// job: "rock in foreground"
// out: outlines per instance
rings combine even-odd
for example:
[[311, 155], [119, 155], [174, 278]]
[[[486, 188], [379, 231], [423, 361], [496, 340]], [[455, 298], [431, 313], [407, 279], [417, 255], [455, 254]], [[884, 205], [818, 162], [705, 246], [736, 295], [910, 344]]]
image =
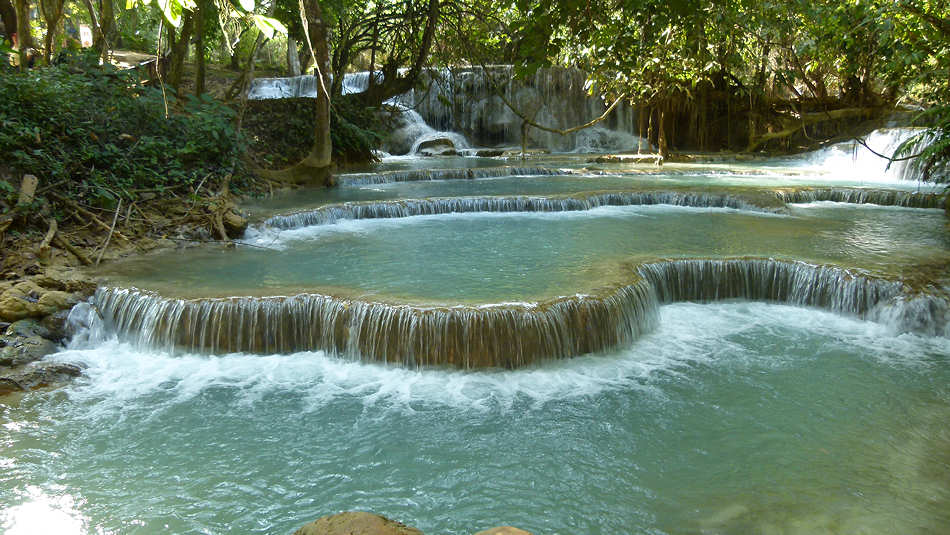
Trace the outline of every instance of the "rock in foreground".
[[422, 535], [421, 531], [376, 514], [365, 512], [345, 512], [322, 517], [304, 526], [296, 531], [293, 535]]

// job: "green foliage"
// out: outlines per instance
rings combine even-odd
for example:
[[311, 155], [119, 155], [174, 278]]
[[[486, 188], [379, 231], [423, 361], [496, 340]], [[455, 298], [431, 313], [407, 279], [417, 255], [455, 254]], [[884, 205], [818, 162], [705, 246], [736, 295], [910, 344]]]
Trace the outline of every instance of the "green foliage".
[[164, 100], [160, 90], [141, 86], [132, 74], [98, 64], [94, 55], [82, 54], [69, 57], [63, 64], [0, 77], [0, 152], [8, 156], [6, 164], [19, 171], [37, 175], [47, 184], [59, 184], [68, 194], [98, 203], [111, 204], [119, 197], [134, 198], [137, 190], [148, 189], [161, 190], [195, 184], [206, 177], [227, 174], [243, 147], [236, 141], [232, 123], [234, 111], [208, 97], [192, 97], [166, 117]]

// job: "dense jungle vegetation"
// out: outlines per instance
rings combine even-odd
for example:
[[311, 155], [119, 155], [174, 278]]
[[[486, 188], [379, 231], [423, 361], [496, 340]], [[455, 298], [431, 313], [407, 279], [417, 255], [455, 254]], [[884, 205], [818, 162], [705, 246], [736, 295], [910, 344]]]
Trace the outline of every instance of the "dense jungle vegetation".
[[[269, 181], [292, 182], [328, 176], [334, 162], [367, 158], [382, 134], [377, 111], [385, 100], [418, 84], [425, 69], [512, 63], [521, 76], [545, 66], [574, 66], [589, 74], [589, 90], [609, 103], [625, 98], [640, 108], [641, 131], [664, 153], [674, 150], [784, 150], [853, 134], [847, 127], [903, 109], [915, 123], [929, 127], [921, 154], [912, 142], [888, 158], [921, 157], [928, 179], [946, 181], [950, 146], [950, 8], [943, 0], [821, 0], [817, 1], [685, 0], [572, 1], [418, 0], [294, 0], [127, 0], [0, 0], [3, 42], [0, 71], [0, 206], [10, 227], [21, 174], [40, 176], [39, 202], [57, 203], [59, 198], [105, 207], [177, 189], [195, 194], [262, 187], [250, 169], [274, 159], [248, 153], [248, 138], [242, 130], [247, 83], [257, 74], [319, 73], [323, 82], [311, 120], [290, 127], [313, 129], [295, 167], [266, 175]], [[356, 70], [379, 72], [363, 93], [342, 94], [343, 74]], [[114, 68], [119, 50], [140, 52], [139, 59]], [[530, 128], [546, 128], [515, 108]], [[82, 50], [82, 32], [91, 29], [89, 47]]]

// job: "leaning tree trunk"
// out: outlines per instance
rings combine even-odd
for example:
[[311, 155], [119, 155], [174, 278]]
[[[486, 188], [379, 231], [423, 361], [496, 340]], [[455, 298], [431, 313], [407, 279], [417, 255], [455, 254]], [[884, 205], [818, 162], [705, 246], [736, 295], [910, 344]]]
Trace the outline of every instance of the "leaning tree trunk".
[[33, 47], [33, 42], [29, 22], [29, 0], [15, 0], [16, 22], [17, 44], [19, 55], [20, 69], [25, 70], [28, 66], [27, 50]]

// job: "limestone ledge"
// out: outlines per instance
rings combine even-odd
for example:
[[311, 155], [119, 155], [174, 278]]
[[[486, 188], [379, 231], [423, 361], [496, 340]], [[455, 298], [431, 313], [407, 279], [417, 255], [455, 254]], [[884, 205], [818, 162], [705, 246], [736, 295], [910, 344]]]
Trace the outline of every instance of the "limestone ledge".
[[89, 297], [95, 288], [95, 284], [78, 272], [50, 269], [43, 273], [21, 279], [0, 282], [0, 396], [14, 392], [31, 390], [63, 383], [81, 374], [81, 367], [73, 364], [42, 361], [45, 357], [58, 351], [67, 336], [65, 323], [69, 310], [78, 302]]

